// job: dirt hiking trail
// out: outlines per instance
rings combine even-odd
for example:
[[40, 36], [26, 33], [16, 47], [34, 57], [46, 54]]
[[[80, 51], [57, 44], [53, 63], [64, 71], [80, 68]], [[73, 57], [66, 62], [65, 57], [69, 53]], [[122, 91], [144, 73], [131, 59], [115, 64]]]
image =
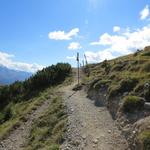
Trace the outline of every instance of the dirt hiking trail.
[[[68, 119], [67, 130], [64, 136], [65, 141], [64, 142], [61, 146], [61, 150], [129, 150], [127, 142], [123, 136], [122, 137], [121, 133], [115, 125], [115, 123], [108, 111], [106, 107], [98, 107], [94, 106], [94, 102], [86, 97], [86, 93], [82, 90], [74, 92], [72, 89], [75, 85], [75, 83], [72, 83], [71, 85], [59, 88], [62, 94], [68, 115]], [[38, 119], [41, 113], [42, 113], [47, 109], [50, 104], [50, 100], [46, 100], [45, 102], [30, 114], [27, 117], [27, 121], [22, 123], [19, 127], [16, 127], [5, 140], [1, 141], [0, 142], [0, 150], [22, 150], [24, 144], [27, 140], [34, 121]]]
[[73, 84], [69, 86], [62, 89], [64, 93], [63, 97], [65, 101], [65, 105], [67, 106], [67, 111], [69, 116], [68, 119], [67, 131], [65, 137], [65, 141], [62, 146], [62, 150], [129, 150], [127, 142], [123, 136], [122, 137], [121, 133], [115, 125], [114, 121], [111, 116], [106, 107], [98, 107], [94, 106], [94, 102], [86, 97], [86, 93], [82, 90], [76, 92], [72, 91], [72, 87], [73, 88], [75, 84]]

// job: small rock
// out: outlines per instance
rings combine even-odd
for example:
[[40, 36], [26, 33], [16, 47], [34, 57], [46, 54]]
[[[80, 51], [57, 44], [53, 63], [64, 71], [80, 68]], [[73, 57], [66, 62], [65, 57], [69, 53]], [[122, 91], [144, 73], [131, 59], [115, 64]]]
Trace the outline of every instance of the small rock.
[[98, 142], [97, 138], [96, 140], [95, 138], [93, 141], [94, 144], [97, 144]]
[[85, 141], [86, 137], [84, 134], [82, 137]]
[[134, 134], [137, 132], [134, 130], [133, 133]]
[[111, 130], [108, 130], [108, 133], [111, 133]]
[[93, 145], [93, 148], [97, 147], [95, 146], [97, 145]]
[[69, 150], [69, 147], [67, 145], [66, 150]]

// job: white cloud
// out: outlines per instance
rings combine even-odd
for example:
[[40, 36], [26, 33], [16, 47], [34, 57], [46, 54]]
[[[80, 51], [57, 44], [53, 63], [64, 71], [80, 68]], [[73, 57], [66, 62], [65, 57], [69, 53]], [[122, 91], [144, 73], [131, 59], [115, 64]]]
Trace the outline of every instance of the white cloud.
[[113, 32], [119, 32], [121, 28], [118, 26], [114, 26], [113, 28]]
[[80, 44], [81, 43], [75, 42], [71, 42], [68, 47], [68, 49], [73, 50], [81, 49], [82, 48]]
[[116, 57], [123, 55], [126, 55], [132, 53], [136, 50], [138, 49], [142, 49], [146, 46], [150, 45], [150, 25], [148, 25], [140, 29], [137, 29], [133, 31], [130, 30], [132, 29], [127, 28], [124, 32], [120, 32], [115, 35], [111, 35], [107, 33], [104, 33], [104, 34], [100, 36], [99, 41], [93, 42], [89, 44], [94, 45], [99, 45], [104, 46], [107, 48], [105, 49], [95, 53], [91, 52], [90, 54], [88, 51], [89, 59], [90, 61], [94, 61], [99, 62], [103, 60], [103, 58], [108, 59]]
[[87, 58], [88, 63], [93, 63], [100, 62], [106, 59], [109, 60], [109, 59], [113, 59], [114, 57], [110, 51], [108, 50], [102, 50], [104, 51], [94, 52], [90, 51], [86, 51], [85, 54]]
[[134, 31], [126, 30], [126, 31], [121, 33], [118, 35], [111, 35], [107, 33], [105, 33], [102, 35], [100, 37], [98, 42], [92, 42], [91, 45], [99, 45], [108, 46], [108, 50], [109, 49], [113, 52], [117, 52], [123, 54], [127, 54], [133, 51], [133, 50], [140, 49], [144, 48], [145, 46], [150, 45], [150, 25], [148, 25], [140, 29], [136, 29], [136, 31]]
[[66, 58], [70, 60], [76, 60], [76, 56], [75, 55], [73, 56], [67, 56]]
[[48, 39], [59, 40], [71, 40], [73, 37], [78, 35], [79, 29], [80, 28], [76, 28], [72, 29], [72, 30], [68, 32], [62, 31], [57, 31], [49, 32], [48, 37], [50, 38]]
[[22, 62], [13, 61], [12, 58], [16, 56], [2, 52], [0, 52], [0, 65], [4, 66], [8, 68], [22, 71], [32, 72], [36, 72], [37, 70], [41, 70], [44, 66], [36, 64], [37, 63], [31, 64], [30, 64]]
[[149, 6], [147, 4], [144, 9], [140, 12], [140, 19], [143, 20], [147, 19], [150, 13]]

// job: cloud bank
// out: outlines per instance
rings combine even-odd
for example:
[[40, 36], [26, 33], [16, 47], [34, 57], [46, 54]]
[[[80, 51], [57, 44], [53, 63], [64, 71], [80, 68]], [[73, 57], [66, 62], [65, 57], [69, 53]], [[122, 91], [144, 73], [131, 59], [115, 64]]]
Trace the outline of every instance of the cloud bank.
[[4, 66], [8, 68], [22, 71], [31, 72], [33, 73], [37, 71], [42, 69], [43, 67], [44, 69], [44, 66], [36, 64], [37, 63], [30, 64], [22, 62], [13, 61], [12, 58], [16, 57], [15, 56], [10, 54], [5, 53], [0, 51], [0, 65]]
[[142, 49], [146, 46], [150, 45], [150, 25], [148, 25], [144, 27], [143, 28], [132, 31], [129, 29], [128, 28], [123, 32], [116, 33], [115, 35], [112, 35], [108, 33], [105, 33], [100, 36], [98, 41], [94, 42], [91, 42], [90, 45], [97, 45], [104, 46], [107, 48], [95, 53], [94, 53], [90, 51], [86, 52], [86, 56], [87, 55], [90, 62], [99, 62], [104, 60], [105, 59], [111, 59], [122, 55], [126, 55], [131, 53], [137, 50], [138, 49]]

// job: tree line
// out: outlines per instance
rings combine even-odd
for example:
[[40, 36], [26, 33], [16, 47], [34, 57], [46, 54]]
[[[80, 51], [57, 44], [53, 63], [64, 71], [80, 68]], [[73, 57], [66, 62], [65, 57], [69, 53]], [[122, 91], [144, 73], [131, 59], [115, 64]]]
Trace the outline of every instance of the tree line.
[[57, 63], [56, 65], [52, 65], [48, 67], [47, 67], [33, 75], [28, 79], [22, 82], [21, 81], [17, 81], [10, 85], [4, 86], [0, 88], [0, 111], [1, 111], [11, 102], [18, 103], [16, 102], [24, 101], [28, 100], [34, 96], [35, 96], [41, 91], [48, 87], [52, 86], [57, 85], [64, 81], [66, 77], [70, 75], [71, 71], [71, 65], [67, 63]]

